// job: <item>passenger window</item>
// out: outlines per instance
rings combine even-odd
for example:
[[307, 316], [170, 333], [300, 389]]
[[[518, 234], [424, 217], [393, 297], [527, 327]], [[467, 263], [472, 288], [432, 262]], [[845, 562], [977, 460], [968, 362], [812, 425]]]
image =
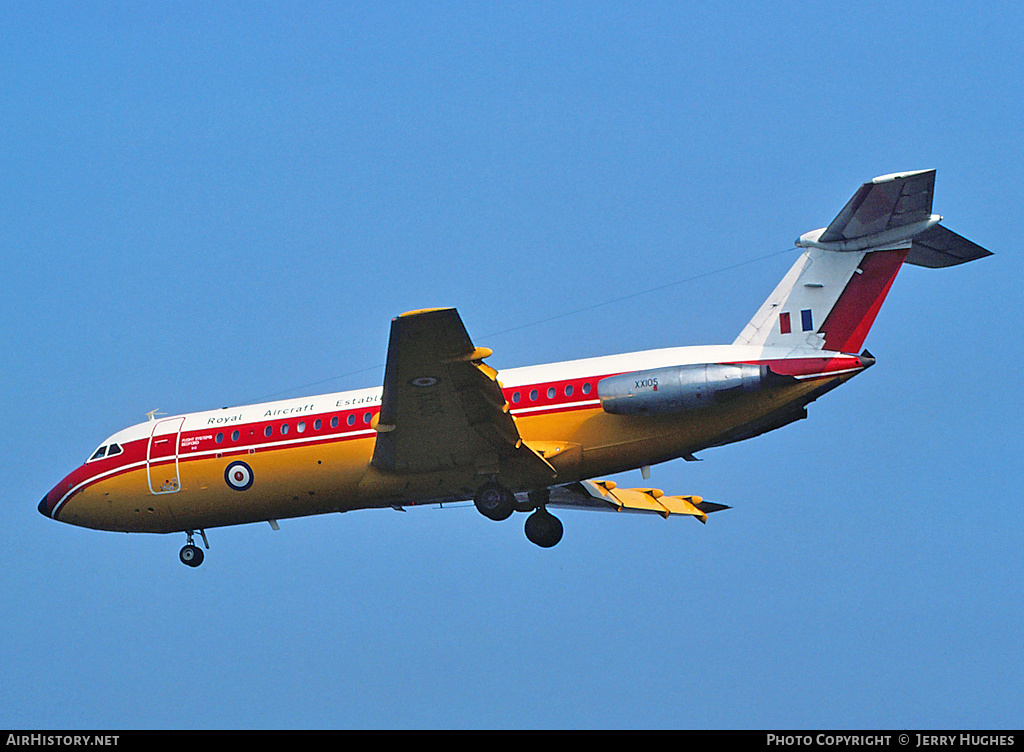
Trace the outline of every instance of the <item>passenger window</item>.
[[300, 433], [304, 432], [305, 430], [306, 425], [304, 421], [300, 421], [297, 425], [297, 432]]
[[589, 394], [591, 390], [591, 386], [590, 383], [584, 383], [582, 390], [583, 394]]
[[313, 426], [315, 431], [316, 430], [320, 430], [322, 426], [322, 420], [318, 418], [314, 422]]
[[216, 444], [217, 443], [222, 443], [223, 439], [223, 434], [222, 432], [218, 432], [215, 437]]
[[267, 425], [264, 432], [266, 437], [270, 437], [272, 434], [272, 426]]
[[555, 397], [556, 391], [554, 387], [550, 387], [547, 391], [547, 396], [550, 400], [551, 399]]
[[236, 441], [238, 440], [240, 435], [238, 430], [234, 430], [236, 431], [233, 431], [231, 437], [232, 441]]
[[280, 430], [282, 435], [286, 435], [289, 431], [289, 424], [286, 423], [282, 424], [282, 425]]
[[538, 393], [537, 390], [531, 390], [530, 394], [529, 396], [531, 401], [535, 401], [538, 397]]
[[573, 394], [573, 386], [571, 385], [567, 385], [564, 390], [564, 393], [567, 398]]
[[332, 428], [336, 428], [339, 424], [339, 420], [338, 416], [334, 416], [331, 420], [330, 424]]
[[363, 422], [368, 425], [370, 424], [372, 418], [372, 414], [369, 412], [365, 412], [363, 418]]
[[517, 403], [521, 400], [521, 395], [518, 391], [513, 393], [512, 397], [512, 401], [513, 403]]
[[355, 418], [354, 414], [350, 414], [346, 419], [347, 425], [352, 426], [355, 422]]

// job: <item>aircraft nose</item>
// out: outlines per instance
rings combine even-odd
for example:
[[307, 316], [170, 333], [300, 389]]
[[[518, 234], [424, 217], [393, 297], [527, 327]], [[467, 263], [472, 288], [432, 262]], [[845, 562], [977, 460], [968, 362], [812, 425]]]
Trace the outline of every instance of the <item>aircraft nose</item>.
[[54, 488], [43, 496], [37, 507], [39, 512], [44, 516], [52, 519], [56, 501], [59, 497], [57, 488]]

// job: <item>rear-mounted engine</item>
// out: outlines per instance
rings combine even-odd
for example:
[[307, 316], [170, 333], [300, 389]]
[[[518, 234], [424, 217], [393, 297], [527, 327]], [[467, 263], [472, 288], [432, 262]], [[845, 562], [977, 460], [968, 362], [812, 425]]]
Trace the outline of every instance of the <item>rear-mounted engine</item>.
[[603, 379], [598, 384], [598, 394], [604, 412], [620, 415], [666, 414], [699, 409], [724, 403], [747, 394], [759, 391], [771, 383], [785, 379], [772, 372], [766, 365], [737, 364], [703, 364], [660, 368], [618, 375]]

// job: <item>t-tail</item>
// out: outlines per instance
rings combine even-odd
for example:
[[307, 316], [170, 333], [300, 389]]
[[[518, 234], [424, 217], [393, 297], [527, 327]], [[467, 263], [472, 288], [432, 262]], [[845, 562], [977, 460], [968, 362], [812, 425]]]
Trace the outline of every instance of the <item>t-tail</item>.
[[930, 268], [952, 266], [991, 255], [989, 251], [938, 224], [943, 217], [932, 213], [935, 169], [883, 175], [863, 184], [829, 226], [803, 234], [795, 244], [806, 249], [733, 344], [858, 353], [903, 262]]

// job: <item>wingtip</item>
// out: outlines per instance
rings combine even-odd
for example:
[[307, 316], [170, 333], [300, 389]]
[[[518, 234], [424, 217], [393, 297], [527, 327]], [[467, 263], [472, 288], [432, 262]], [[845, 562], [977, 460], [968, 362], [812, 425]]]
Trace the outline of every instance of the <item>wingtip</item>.
[[435, 308], [414, 309], [400, 314], [395, 318], [401, 318], [443, 311], [455, 310], [451, 307], [439, 307]]
[[706, 501], [700, 501], [693, 505], [706, 514], [724, 510], [731, 509], [732, 507], [722, 504]]

